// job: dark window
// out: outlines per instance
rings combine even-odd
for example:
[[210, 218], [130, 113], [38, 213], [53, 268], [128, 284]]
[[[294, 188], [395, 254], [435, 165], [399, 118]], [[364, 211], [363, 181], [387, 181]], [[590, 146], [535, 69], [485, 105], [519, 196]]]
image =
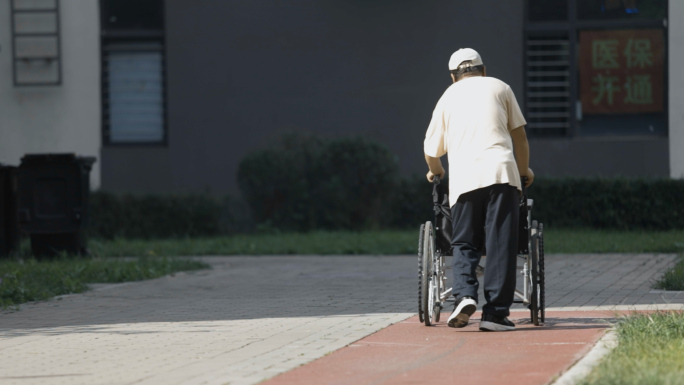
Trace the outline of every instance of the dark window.
[[102, 2], [102, 28], [108, 30], [162, 30], [164, 25], [163, 8], [163, 0], [106, 0]]
[[633, 19], [662, 19], [666, 17], [667, 11], [667, 0], [577, 0], [577, 15], [579, 20], [591, 20], [624, 19], [628, 20]]
[[136, 43], [111, 43], [106, 46], [103, 60], [105, 76], [103, 85], [107, 106], [107, 136], [110, 143], [158, 143], [164, 141], [164, 98], [163, 75], [163, 52], [159, 43]]
[[529, 20], [541, 22], [546, 21], [564, 21], [568, 19], [568, 0], [529, 0], [528, 5], [528, 10]]
[[148, 144], [157, 145], [166, 143], [166, 104], [163, 2], [159, 0], [101, 0], [102, 34], [102, 82], [103, 144], [108, 145], [135, 145]]

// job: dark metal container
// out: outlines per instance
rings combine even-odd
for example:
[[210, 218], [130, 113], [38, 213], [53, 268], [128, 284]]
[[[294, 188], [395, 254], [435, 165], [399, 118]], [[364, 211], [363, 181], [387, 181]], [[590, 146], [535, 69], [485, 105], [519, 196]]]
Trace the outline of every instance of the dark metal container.
[[17, 167], [4, 165], [0, 164], [0, 257], [8, 256], [19, 247], [19, 231], [18, 218], [17, 195]]
[[33, 254], [37, 256], [53, 256], [63, 252], [71, 254], [87, 254], [87, 243], [88, 205], [90, 189], [89, 177], [95, 157], [80, 157], [73, 154], [29, 154], [22, 158], [18, 173], [19, 221], [22, 230], [30, 236]]

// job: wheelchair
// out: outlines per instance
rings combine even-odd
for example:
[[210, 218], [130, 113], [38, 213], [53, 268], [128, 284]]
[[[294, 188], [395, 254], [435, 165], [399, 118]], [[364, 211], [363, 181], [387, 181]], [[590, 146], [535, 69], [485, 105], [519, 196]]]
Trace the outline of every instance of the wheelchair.
[[[441, 310], [447, 302], [453, 302], [452, 288], [446, 288], [446, 272], [452, 266], [445, 266], [446, 255], [452, 255], [451, 240], [451, 213], [448, 198], [448, 194], [440, 184], [439, 178], [435, 177], [433, 185], [433, 198], [435, 217], [435, 222], [428, 221], [420, 226], [418, 249], [418, 271], [419, 275], [418, 304], [420, 322], [429, 327], [439, 322]], [[545, 321], [545, 294], [544, 261], [543, 226], [531, 217], [533, 200], [528, 198], [525, 186], [525, 178], [522, 179], [523, 190], [519, 204], [520, 218], [517, 258], [523, 265], [516, 266], [523, 278], [523, 283], [517, 285], [514, 302], [529, 307], [532, 324], [538, 326]], [[477, 277], [484, 275], [485, 267], [479, 265], [476, 270]], [[483, 250], [483, 260], [486, 252]]]

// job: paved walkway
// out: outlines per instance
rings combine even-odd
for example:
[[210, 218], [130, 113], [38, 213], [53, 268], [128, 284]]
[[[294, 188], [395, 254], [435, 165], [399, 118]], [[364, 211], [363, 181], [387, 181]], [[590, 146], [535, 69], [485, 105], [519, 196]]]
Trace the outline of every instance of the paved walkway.
[[547, 309], [552, 310], [572, 311], [577, 310], [619, 310], [680, 307], [684, 302], [684, 292], [664, 292], [650, 289], [653, 284], [667, 268], [672, 266], [676, 258], [675, 254], [557, 254], [547, 256], [545, 276], [547, 289]]
[[[84, 294], [66, 296], [60, 300], [23, 305], [19, 312], [0, 312], [0, 384], [254, 384], [324, 356], [380, 330], [415, 315], [417, 278], [416, 257], [344, 257], [207, 257], [214, 270], [183, 274], [150, 281], [109, 286]], [[553, 310], [588, 310], [638, 307], [682, 308], [684, 293], [651, 293], [650, 284], [674, 259], [674, 255], [556, 255], [547, 257], [548, 306]]]
[[587, 353], [610, 326], [609, 319], [615, 315], [607, 311], [593, 312], [549, 312], [545, 326], [536, 327], [530, 323], [528, 312], [513, 312], [511, 318], [516, 324], [516, 331], [508, 333], [485, 333], [478, 330], [479, 312], [474, 315], [473, 322], [463, 329], [449, 329], [443, 321], [434, 327], [426, 327], [420, 324], [417, 316], [393, 325], [322, 358], [266, 381], [263, 385], [323, 384], [332, 385], [381, 384], [385, 385], [422, 384], [469, 384], [542, 385], [550, 383], [559, 373], [563, 372], [580, 357]]

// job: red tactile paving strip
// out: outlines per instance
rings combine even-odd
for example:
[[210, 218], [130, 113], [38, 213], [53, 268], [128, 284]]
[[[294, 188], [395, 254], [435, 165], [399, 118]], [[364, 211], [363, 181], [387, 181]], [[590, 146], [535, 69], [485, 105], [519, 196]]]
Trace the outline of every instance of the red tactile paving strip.
[[617, 317], [615, 312], [548, 312], [546, 325], [536, 327], [529, 322], [529, 312], [513, 312], [510, 318], [516, 325], [516, 330], [511, 332], [481, 332], [478, 328], [480, 315], [478, 311], [471, 319], [471, 324], [461, 329], [448, 328], [445, 323], [448, 313], [442, 313], [442, 321], [435, 327], [426, 327], [420, 324], [417, 316], [393, 325], [320, 359], [275, 377], [262, 384], [428, 384], [451, 383], [486, 384], [547, 384], [590, 350], [610, 325], [608, 319]]

